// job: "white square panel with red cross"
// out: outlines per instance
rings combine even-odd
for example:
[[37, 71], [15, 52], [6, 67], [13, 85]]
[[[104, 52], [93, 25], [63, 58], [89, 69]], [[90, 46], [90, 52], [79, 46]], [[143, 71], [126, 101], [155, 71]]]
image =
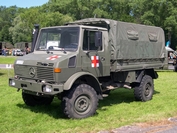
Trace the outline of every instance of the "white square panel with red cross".
[[91, 61], [91, 66], [95, 68], [98, 67], [99, 67], [99, 56], [91, 56], [91, 59], [92, 63]]

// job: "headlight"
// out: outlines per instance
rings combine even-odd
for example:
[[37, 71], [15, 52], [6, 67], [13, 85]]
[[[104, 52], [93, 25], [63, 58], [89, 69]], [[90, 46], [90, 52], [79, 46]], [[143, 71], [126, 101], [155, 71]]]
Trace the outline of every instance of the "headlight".
[[52, 86], [48, 85], [44, 85], [42, 89], [43, 89], [43, 92], [47, 92], [48, 93], [52, 92]]
[[15, 81], [11, 79], [9, 82], [9, 83], [11, 86], [15, 86]]

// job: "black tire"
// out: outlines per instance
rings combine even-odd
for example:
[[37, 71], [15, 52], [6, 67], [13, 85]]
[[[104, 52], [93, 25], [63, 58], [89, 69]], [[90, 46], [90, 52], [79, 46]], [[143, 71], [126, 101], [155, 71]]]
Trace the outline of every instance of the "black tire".
[[175, 64], [174, 68], [174, 72], [177, 72], [177, 66]]
[[65, 115], [69, 118], [73, 118], [78, 119], [85, 118], [94, 115], [96, 111], [98, 104], [98, 98], [95, 90], [90, 86], [86, 84], [81, 84], [76, 86], [75, 86], [70, 89], [72, 90], [67, 91], [67, 92], [63, 98], [62, 101], [62, 110]]
[[46, 105], [50, 105], [53, 100], [54, 97], [53, 96], [49, 97], [42, 97], [29, 94], [22, 92], [22, 98], [26, 105], [31, 106]]
[[145, 101], [143, 102], [151, 100], [153, 96], [154, 90], [154, 86], [152, 77], [148, 76], [150, 75], [145, 75], [142, 79], [142, 80], [139, 86], [136, 86], [134, 89], [134, 95], [136, 100], [139, 101]]

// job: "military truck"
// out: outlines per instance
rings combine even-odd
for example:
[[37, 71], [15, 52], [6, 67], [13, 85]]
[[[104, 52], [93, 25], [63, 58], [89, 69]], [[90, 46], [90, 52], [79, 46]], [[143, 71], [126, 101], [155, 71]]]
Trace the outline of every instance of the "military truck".
[[[95, 114], [100, 99], [103, 99], [105, 94], [109, 94], [110, 91], [118, 88], [123, 88], [134, 89], [134, 94], [135, 100], [142, 101], [144, 102], [152, 99], [154, 90], [154, 84], [153, 80], [159, 78], [155, 68], [163, 67], [165, 58], [165, 46], [164, 31], [159, 27], [149, 26], [99, 18], [89, 18], [69, 23], [60, 26], [41, 28], [34, 38], [37, 38], [34, 45], [35, 47], [33, 53], [18, 58], [14, 64], [14, 77], [9, 78], [9, 85], [18, 89], [18, 90], [22, 89], [22, 97], [25, 104], [29, 106], [44, 105], [50, 105], [54, 97], [58, 97], [61, 101], [61, 107], [64, 114], [68, 117], [77, 119], [89, 117]], [[46, 45], [50, 43], [49, 47]]]

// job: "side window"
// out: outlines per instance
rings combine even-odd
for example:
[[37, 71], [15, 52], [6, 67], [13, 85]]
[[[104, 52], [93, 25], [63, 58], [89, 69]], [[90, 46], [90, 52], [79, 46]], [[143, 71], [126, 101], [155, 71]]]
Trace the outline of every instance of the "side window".
[[97, 47], [96, 48], [95, 41], [95, 35], [96, 31], [89, 31], [85, 30], [84, 32], [83, 45], [83, 50], [89, 50], [94, 51], [98, 50], [98, 51], [102, 50], [102, 46], [101, 48]]

